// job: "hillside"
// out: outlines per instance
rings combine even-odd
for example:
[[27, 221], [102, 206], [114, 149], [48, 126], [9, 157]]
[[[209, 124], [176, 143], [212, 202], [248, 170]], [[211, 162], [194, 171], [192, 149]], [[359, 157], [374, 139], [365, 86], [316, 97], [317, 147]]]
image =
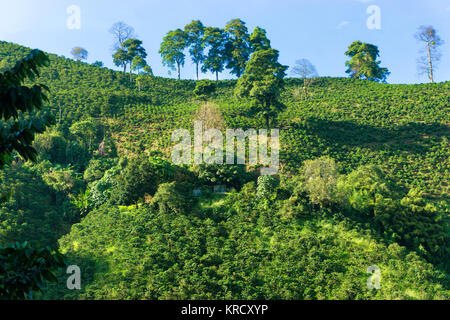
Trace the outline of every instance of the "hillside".
[[[195, 81], [147, 77], [137, 86], [137, 76], [50, 55], [51, 66], [43, 69], [38, 81], [50, 87], [50, 105], [37, 114], [52, 113], [58, 125], [37, 138], [35, 144], [40, 156], [36, 164], [18, 162], [0, 175], [0, 190], [14, 190], [13, 198], [0, 207], [0, 243], [29, 240], [43, 244], [58, 244], [71, 263], [81, 266], [84, 286], [78, 293], [65, 290], [65, 274], [61, 273], [61, 285], [52, 288], [44, 298], [91, 299], [209, 299], [449, 299], [449, 160], [450, 156], [449, 131], [450, 82], [418, 85], [394, 85], [342, 78], [317, 78], [304, 99], [301, 79], [287, 79], [282, 101], [287, 108], [275, 119], [280, 132], [280, 151], [281, 171], [278, 177], [266, 180], [256, 177], [252, 169], [233, 168], [230, 172], [215, 168], [179, 167], [170, 163], [171, 133], [178, 128], [192, 129], [197, 110], [205, 104], [194, 96]], [[264, 128], [264, 120], [249, 115], [250, 103], [234, 98], [234, 80], [219, 81], [217, 90], [207, 103], [221, 112], [226, 128]], [[314, 202], [317, 191], [308, 184], [306, 168], [323, 165], [336, 168], [327, 173], [337, 181], [323, 203]], [[4, 70], [26, 55], [30, 49], [0, 41], [0, 70]], [[211, 175], [230, 183], [234, 191], [223, 195], [213, 194], [205, 187], [200, 198], [192, 198], [192, 189], [214, 184]], [[373, 264], [381, 268], [382, 290], [368, 290], [366, 269]], [[142, 191], [145, 197], [132, 197]], [[313, 176], [320, 185], [322, 177]]]
[[[283, 101], [288, 107], [276, 122], [281, 130], [282, 162], [286, 172], [292, 172], [299, 168], [305, 159], [312, 159], [325, 154], [337, 159], [345, 173], [361, 164], [373, 163], [381, 166], [389, 176], [410, 187], [419, 187], [432, 196], [448, 199], [449, 189], [448, 155], [450, 83], [414, 85], [392, 85], [342, 78], [321, 78], [314, 83], [308, 102], [303, 100], [301, 93], [296, 99], [294, 94], [301, 84], [302, 80], [288, 79]], [[142, 149], [149, 150], [169, 151], [170, 135], [175, 128], [192, 128], [192, 115], [201, 103], [196, 100], [192, 92], [196, 81], [155, 78], [145, 83], [142, 91], [138, 92], [134, 75], [131, 83], [128, 75], [51, 55], [52, 66], [42, 71], [41, 81], [52, 89], [50, 109], [58, 121], [61, 107], [61, 124], [66, 127], [83, 118], [93, 117], [104, 119], [120, 150], [124, 153], [139, 153]], [[221, 81], [213, 102], [218, 104], [224, 115], [228, 128], [263, 128], [263, 119], [253, 119], [246, 116], [248, 105], [234, 99], [233, 91], [234, 81]], [[19, 58], [26, 55], [27, 49], [9, 43], [1, 42], [0, 57], [11, 65]]]

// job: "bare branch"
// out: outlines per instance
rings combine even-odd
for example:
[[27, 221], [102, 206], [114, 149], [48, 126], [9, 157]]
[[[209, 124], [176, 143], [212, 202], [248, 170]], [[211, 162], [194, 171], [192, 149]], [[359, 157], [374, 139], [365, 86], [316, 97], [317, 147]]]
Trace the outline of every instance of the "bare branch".
[[115, 43], [114, 44], [114, 49], [121, 47], [124, 42], [129, 39], [132, 38], [136, 37], [136, 35], [133, 27], [130, 26], [123, 22], [120, 21], [113, 24], [109, 31], [112, 35], [113, 33]]

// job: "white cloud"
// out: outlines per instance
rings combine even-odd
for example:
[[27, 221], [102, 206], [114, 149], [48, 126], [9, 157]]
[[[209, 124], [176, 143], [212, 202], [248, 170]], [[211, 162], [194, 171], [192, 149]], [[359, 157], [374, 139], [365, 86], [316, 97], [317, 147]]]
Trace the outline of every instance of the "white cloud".
[[350, 22], [348, 21], [343, 21], [339, 23], [336, 28], [339, 29], [340, 29], [350, 24]]

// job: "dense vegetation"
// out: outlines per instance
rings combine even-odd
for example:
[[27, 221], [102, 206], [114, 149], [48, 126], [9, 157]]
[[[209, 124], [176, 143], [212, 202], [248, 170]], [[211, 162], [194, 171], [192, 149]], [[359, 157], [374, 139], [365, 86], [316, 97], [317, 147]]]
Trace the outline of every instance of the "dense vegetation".
[[[11, 165], [17, 155], [22, 159], [36, 161], [37, 152], [32, 146], [36, 133], [43, 133], [46, 127], [52, 123], [51, 117], [43, 118], [37, 118], [32, 116], [33, 111], [40, 110], [47, 99], [45, 92], [49, 90], [46, 86], [39, 84], [25, 85], [26, 80], [32, 81], [39, 76], [39, 68], [48, 64], [49, 60], [46, 54], [39, 50], [33, 50], [25, 58], [21, 59], [10, 69], [0, 74], [0, 169]], [[23, 243], [17, 242], [7, 245], [0, 243], [0, 300], [9, 299], [32, 299], [35, 292], [44, 292], [47, 282], [58, 282], [54, 271], [64, 266], [64, 259], [57, 250], [53, 250], [49, 247], [36, 248], [25, 240]], [[1, 211], [6, 219], [13, 218], [13, 228], [9, 228], [10, 220], [6, 225], [6, 237], [11, 236], [16, 239], [14, 232], [36, 232], [35, 228], [40, 225], [39, 219], [33, 221], [32, 226], [21, 224], [21, 218], [15, 219], [15, 213], [21, 211], [20, 206], [14, 206], [14, 201], [8, 209], [13, 209], [14, 213]], [[13, 189], [2, 191], [0, 198], [1, 205], [11, 199], [15, 187], [24, 191], [23, 185], [10, 185]], [[36, 201], [22, 193], [19, 198], [27, 198], [23, 205], [27, 207], [31, 205], [37, 205]], [[22, 117], [31, 114], [31, 118]], [[6, 183], [11, 182], [4, 178]], [[46, 232], [51, 233], [50, 229]]]
[[[61, 269], [59, 285], [51, 288], [43, 298], [89, 299], [176, 299], [180, 298], [281, 299], [446, 299], [450, 298], [449, 274], [449, 128], [450, 83], [418, 85], [392, 85], [355, 79], [315, 78], [309, 86], [305, 100], [302, 79], [287, 79], [278, 99], [283, 106], [270, 125], [280, 128], [281, 171], [278, 177], [258, 177], [256, 169], [237, 166], [175, 166], [170, 161], [172, 130], [180, 128], [192, 129], [199, 108], [208, 105], [219, 110], [227, 128], [266, 128], [264, 114], [254, 113], [251, 101], [235, 98], [236, 80], [218, 81], [213, 89], [195, 93], [196, 81], [167, 79], [156, 77], [131, 75], [51, 55], [50, 67], [42, 69], [39, 81], [50, 88], [49, 100], [36, 117], [51, 113], [56, 118], [56, 125], [37, 137], [34, 144], [38, 154], [37, 164], [17, 160], [0, 174], [0, 193], [12, 191], [11, 198], [0, 205], [0, 246], [16, 240], [45, 245], [58, 245], [70, 263], [81, 267], [82, 273], [82, 290], [72, 292], [65, 287], [66, 271]], [[11, 43], [0, 42], [0, 71], [11, 67], [31, 50]], [[366, 268], [373, 264], [381, 268], [382, 290], [368, 290]], [[213, 194], [208, 186], [223, 183], [234, 190], [226, 194]], [[202, 189], [201, 197], [192, 197], [193, 189]]]

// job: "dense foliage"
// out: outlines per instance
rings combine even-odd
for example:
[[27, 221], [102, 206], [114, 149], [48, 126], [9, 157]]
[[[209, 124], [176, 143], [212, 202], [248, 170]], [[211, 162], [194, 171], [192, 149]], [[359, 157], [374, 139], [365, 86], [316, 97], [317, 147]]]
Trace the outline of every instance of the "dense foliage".
[[[176, 299], [181, 298], [282, 299], [449, 299], [449, 293], [449, 149], [448, 114], [450, 83], [418, 85], [391, 85], [354, 79], [316, 78], [307, 91], [308, 100], [298, 94], [304, 79], [284, 79], [284, 89], [276, 94], [284, 108], [274, 115], [271, 126], [280, 128], [280, 173], [278, 177], [256, 177], [253, 169], [236, 166], [175, 166], [170, 161], [172, 130], [182, 128], [193, 130], [193, 121], [206, 102], [220, 112], [226, 128], [265, 128], [265, 114], [254, 113], [251, 101], [235, 98], [236, 81], [220, 81], [209, 91], [194, 81], [142, 76], [138, 87], [138, 77], [51, 55], [49, 68], [42, 68], [40, 81], [50, 88], [49, 102], [35, 114], [53, 113], [57, 125], [36, 138], [35, 145], [38, 155], [36, 164], [19, 161], [0, 175], [0, 191], [13, 191], [9, 201], [0, 205], [0, 244], [27, 240], [45, 245], [58, 244], [70, 264], [81, 266], [82, 290], [72, 292], [65, 287], [66, 271], [61, 269], [59, 286], [54, 286], [42, 297], [52, 299]], [[11, 67], [30, 50], [13, 44], [0, 41], [0, 66]], [[368, 290], [366, 268], [373, 264], [381, 268], [381, 290]], [[270, 45], [262, 29], [257, 29], [248, 40], [266, 49]], [[224, 184], [231, 193], [213, 194], [213, 186]]]
[[[35, 160], [37, 152], [32, 146], [33, 141], [36, 133], [42, 133], [50, 121], [38, 118], [34, 119], [23, 119], [23, 116], [29, 114], [42, 107], [47, 98], [44, 92], [49, 90], [46, 86], [38, 84], [30, 86], [23, 85], [26, 80], [33, 81], [39, 74], [39, 67], [48, 64], [48, 57], [43, 51], [33, 50], [28, 56], [18, 61], [12, 69], [0, 73], [0, 169], [12, 163], [12, 158], [18, 155], [27, 160]], [[33, 298], [33, 292], [45, 290], [47, 281], [58, 281], [53, 272], [59, 267], [64, 266], [64, 261], [57, 250], [52, 250], [48, 247], [38, 249], [27, 242], [13, 244], [8, 246], [2, 244], [5, 239], [1, 239], [0, 246], [0, 299], [16, 299]], [[29, 232], [38, 227], [41, 221], [34, 221], [31, 227], [22, 223], [23, 219], [17, 216], [21, 211], [21, 205], [17, 206], [19, 201], [28, 196], [28, 192], [22, 193], [11, 202], [14, 189], [1, 192], [0, 204], [4, 204], [8, 201], [11, 206], [2, 209], [2, 222], [6, 222], [5, 229], [1, 234], [3, 238], [20, 236], [21, 232], [25, 232], [27, 237], [33, 237]], [[22, 205], [29, 208], [36, 203], [30, 196]], [[20, 183], [16, 186], [9, 184], [8, 188], [15, 187], [23, 190], [24, 185]], [[18, 223], [12, 228], [10, 227], [11, 221]], [[30, 212], [27, 209], [26, 215]], [[14, 235], [16, 231], [19, 235]]]
[[33, 50], [25, 57], [16, 63], [10, 70], [0, 73], [0, 100], [1, 104], [0, 109], [0, 168], [12, 162], [12, 157], [16, 151], [22, 157], [27, 160], [35, 160], [36, 152], [31, 145], [36, 133], [42, 133], [52, 121], [48, 118], [23, 119], [22, 114], [30, 114], [36, 109], [40, 109], [47, 100], [46, 92], [48, 89], [45, 85], [39, 84], [34, 84], [31, 86], [24, 85], [25, 81], [32, 81], [39, 76], [39, 67], [47, 65], [49, 61], [47, 56], [44, 52], [37, 50]]
[[[263, 199], [258, 195], [255, 184], [251, 182], [239, 192], [211, 200], [204, 198], [196, 207], [184, 206], [182, 194], [171, 185], [162, 184], [158, 193], [159, 210], [146, 205], [137, 210], [132, 207], [115, 208], [105, 207], [90, 213], [81, 223], [74, 226], [70, 234], [59, 241], [63, 251], [72, 263], [80, 265], [83, 270], [85, 285], [79, 292], [69, 292], [62, 286], [52, 288], [47, 297], [73, 299], [207, 299], [221, 298], [232, 299], [449, 299], [448, 281], [444, 275], [417, 255], [394, 242], [386, 245], [362, 226], [330, 209], [321, 211], [311, 206], [305, 193], [295, 184], [284, 185]], [[382, 290], [369, 291], [366, 286], [367, 277], [366, 267], [376, 265], [382, 269]]]
[[4, 247], [0, 246], [0, 300], [7, 299], [21, 300], [33, 298], [35, 293], [40, 293], [46, 290], [48, 282], [58, 282], [55, 273], [58, 268], [66, 265], [62, 255], [57, 251], [53, 250], [48, 247], [42, 248], [35, 248], [26, 242], [22, 243], [17, 243]]
[[198, 20], [194, 20], [182, 29], [178, 29], [168, 32], [162, 41], [159, 52], [162, 57], [162, 64], [178, 72], [178, 79], [181, 79], [181, 69], [184, 65], [187, 49], [192, 61], [196, 66], [196, 71], [197, 81], [199, 78], [199, 70], [205, 73], [209, 71], [215, 75], [218, 81], [218, 74], [227, 69], [233, 74], [240, 78], [244, 71], [252, 53], [262, 50], [270, 49], [270, 42], [267, 38], [265, 30], [257, 26], [253, 33], [249, 34], [248, 29], [245, 22], [239, 19], [234, 19], [229, 21], [223, 29], [219, 27], [205, 27], [202, 22]]
[[358, 79], [365, 79], [373, 81], [377, 81], [386, 82], [386, 78], [390, 73], [387, 68], [380, 67], [381, 61], [376, 61], [379, 56], [379, 52], [378, 47], [372, 44], [364, 43], [360, 41], [355, 41], [349, 46], [348, 50], [345, 54], [350, 57], [350, 61], [345, 62], [348, 68], [346, 72], [351, 76]]

